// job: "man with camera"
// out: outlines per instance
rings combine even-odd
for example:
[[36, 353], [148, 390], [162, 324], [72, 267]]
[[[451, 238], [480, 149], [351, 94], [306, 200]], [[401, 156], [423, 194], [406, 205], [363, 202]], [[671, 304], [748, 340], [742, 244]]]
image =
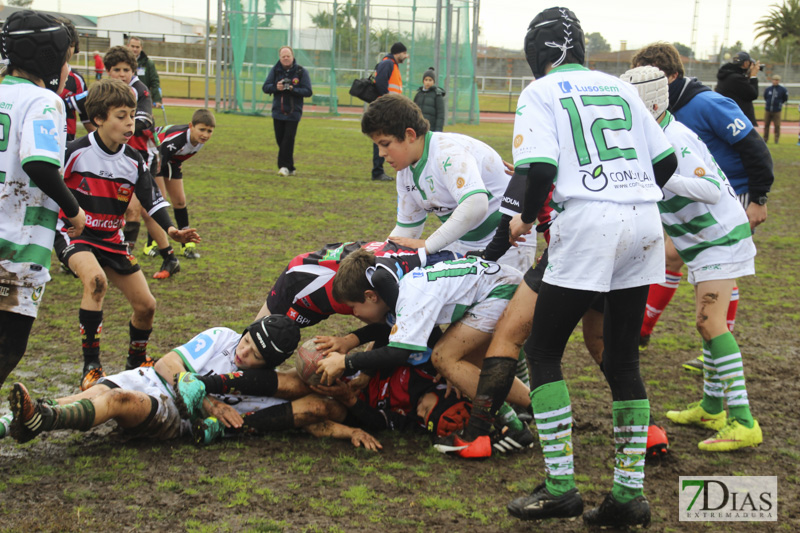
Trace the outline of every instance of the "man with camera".
[[276, 141], [279, 147], [278, 160], [278, 174], [285, 177], [296, 174], [293, 156], [295, 138], [300, 120], [302, 115], [304, 98], [312, 96], [312, 88], [308, 72], [295, 61], [292, 47], [284, 46], [279, 49], [279, 60], [270, 71], [262, 87], [263, 93], [275, 95], [272, 108], [272, 116]]
[[757, 126], [753, 102], [759, 95], [757, 74], [764, 66], [758, 61], [754, 61], [747, 52], [741, 51], [734, 56], [731, 62], [721, 66], [717, 74], [718, 82], [715, 91], [735, 101], [745, 115], [751, 122], [753, 126]]

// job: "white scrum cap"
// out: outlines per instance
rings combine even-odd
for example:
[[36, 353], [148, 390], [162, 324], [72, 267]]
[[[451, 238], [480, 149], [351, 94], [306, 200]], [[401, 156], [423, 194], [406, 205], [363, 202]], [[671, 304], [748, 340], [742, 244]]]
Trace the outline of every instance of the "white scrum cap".
[[621, 79], [633, 85], [637, 90], [646, 107], [656, 119], [667, 110], [669, 102], [668, 85], [668, 81], [666, 76], [659, 68], [652, 66], [642, 66], [629, 70], [620, 76]]

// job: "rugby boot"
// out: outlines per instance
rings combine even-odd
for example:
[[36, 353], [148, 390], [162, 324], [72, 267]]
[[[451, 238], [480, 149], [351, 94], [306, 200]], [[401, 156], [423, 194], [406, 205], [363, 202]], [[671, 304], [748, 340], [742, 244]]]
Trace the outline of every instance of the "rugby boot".
[[134, 356], [128, 355], [126, 362], [125, 370], [131, 370], [136, 368], [153, 367], [155, 363], [155, 360], [149, 356]]
[[182, 418], [187, 419], [192, 419], [201, 415], [201, 408], [203, 400], [206, 396], [206, 391], [205, 386], [202, 381], [198, 380], [195, 374], [188, 372], [180, 372], [176, 377], [173, 387], [175, 394], [175, 401]]
[[163, 260], [160, 270], [153, 275], [153, 279], [166, 279], [179, 272], [180, 272], [180, 264], [177, 258], [171, 256], [170, 258]]
[[41, 402], [34, 402], [31, 398], [25, 386], [21, 383], [14, 383], [12, 390], [9, 395], [9, 401], [13, 418], [10, 425], [10, 434], [17, 442], [22, 443], [28, 442], [40, 434], [48, 421], [53, 417], [52, 410], [45, 404]]
[[509, 453], [524, 450], [533, 447], [535, 441], [535, 437], [529, 428], [523, 422], [523, 428], [519, 430], [515, 430], [507, 426], [500, 432], [496, 432], [492, 439], [492, 446], [494, 450], [500, 453]]
[[585, 525], [604, 528], [608, 527], [619, 528], [647, 528], [650, 524], [651, 516], [649, 503], [644, 496], [639, 496], [626, 503], [621, 503], [615, 499], [612, 493], [608, 493], [599, 507], [587, 511], [583, 516]]
[[466, 441], [461, 438], [463, 434], [463, 429], [444, 437], [438, 438], [433, 448], [442, 453], [451, 453], [459, 457], [471, 459], [481, 459], [490, 457], [492, 453], [492, 444], [490, 436], [486, 435], [482, 435], [471, 441]]
[[182, 245], [182, 255], [188, 259], [196, 259], [200, 258], [200, 254], [196, 250], [196, 243], [190, 242]]
[[191, 431], [194, 442], [199, 445], [208, 445], [213, 443], [224, 434], [225, 427], [217, 418], [213, 417], [202, 418], [198, 417], [192, 424]]
[[697, 358], [693, 359], [682, 364], [682, 367], [686, 370], [690, 372], [697, 373], [702, 373], [704, 365], [704, 359], [702, 355]]
[[647, 334], [649, 335], [640, 335], [639, 338], [639, 348], [643, 350], [646, 349], [649, 344], [651, 339], [651, 335]]
[[576, 487], [559, 496], [554, 496], [547, 489], [545, 483], [540, 483], [529, 496], [516, 498], [507, 505], [508, 512], [513, 516], [522, 520], [540, 520], [554, 518], [574, 518], [583, 514], [584, 504], [582, 498]]
[[753, 428], [748, 428], [735, 419], [730, 419], [727, 425], [723, 428], [714, 436], [699, 443], [698, 446], [700, 450], [712, 452], [726, 452], [735, 450], [746, 447], [755, 447], [763, 441], [763, 435], [758, 423], [755, 419]]
[[99, 360], [95, 360], [84, 364], [82, 379], [80, 385], [81, 391], [85, 391], [95, 384], [100, 379], [106, 376]]
[[653, 423], [648, 426], [648, 431], [646, 452], [646, 456], [649, 458], [666, 456], [669, 447], [669, 443], [665, 429]]
[[726, 426], [727, 413], [724, 410], [717, 414], [709, 414], [701, 405], [700, 401], [688, 404], [687, 409], [679, 411], [668, 411], [665, 416], [673, 422], [684, 425], [694, 425], [713, 430], [718, 431]]
[[151, 257], [158, 257], [158, 250], [157, 245], [154, 240], [149, 242], [143, 247], [143, 252], [146, 256]]

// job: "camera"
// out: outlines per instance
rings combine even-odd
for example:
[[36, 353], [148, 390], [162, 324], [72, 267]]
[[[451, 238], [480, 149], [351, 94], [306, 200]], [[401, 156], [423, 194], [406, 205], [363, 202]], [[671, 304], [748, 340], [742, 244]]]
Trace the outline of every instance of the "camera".
[[759, 67], [759, 71], [764, 71], [765, 64], [764, 66], [764, 64], [760, 64]]
[[286, 88], [292, 85], [292, 80], [288, 77], [281, 80], [280, 79], [280, 83], [282, 83], [285, 89]]

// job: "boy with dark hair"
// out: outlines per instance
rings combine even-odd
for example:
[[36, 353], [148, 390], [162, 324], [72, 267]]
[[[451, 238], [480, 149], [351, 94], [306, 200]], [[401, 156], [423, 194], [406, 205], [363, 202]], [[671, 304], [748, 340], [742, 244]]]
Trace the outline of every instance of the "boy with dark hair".
[[524, 41], [527, 60], [536, 79], [520, 95], [514, 131], [513, 150], [515, 169], [528, 175], [522, 213], [511, 220], [511, 239], [529, 232], [555, 181], [552, 198], [560, 211], [550, 229], [549, 260], [536, 301], [530, 337], [524, 345], [531, 372], [531, 403], [544, 455], [546, 479], [528, 495], [508, 503], [509, 513], [523, 520], [576, 517], [583, 513], [583, 500], [575, 484], [572, 439], [572, 405], [561, 367], [564, 350], [574, 327], [600, 293], [605, 301], [603, 370], [612, 392], [615, 459], [613, 487], [600, 506], [582, 515], [587, 526], [647, 526], [650, 521], [650, 507], [643, 493], [644, 470], [649, 414], [647, 395], [639, 370], [637, 340], [649, 284], [663, 279], [663, 237], [656, 203], [662, 196], [661, 190], [678, 166], [674, 150], [632, 87], [611, 76], [584, 68], [584, 34], [576, 15], [567, 8], [550, 8], [539, 13], [530, 24]]
[[[402, 245], [422, 249], [431, 254], [445, 248], [463, 255], [469, 251], [483, 249], [490, 243], [501, 218], [500, 203], [509, 181], [505, 165], [497, 152], [484, 143], [464, 135], [429, 131], [429, 125], [418, 106], [402, 95], [388, 94], [372, 103], [362, 118], [362, 132], [371, 138], [390, 165], [398, 171], [396, 184], [398, 195], [397, 220], [389, 238]], [[515, 247], [498, 260], [523, 272], [533, 263], [536, 241], [532, 239], [523, 246]], [[444, 223], [427, 239], [420, 239], [429, 213], [434, 213]]]
[[[242, 334], [223, 327], [213, 328], [200, 333], [187, 343], [174, 349], [158, 360], [154, 367], [132, 370], [103, 378], [91, 388], [77, 395], [51, 400], [33, 401], [24, 385], [16, 383], [9, 397], [13, 418], [10, 429], [11, 435], [19, 442], [30, 441], [42, 432], [63, 429], [86, 431], [113, 418], [128, 438], [173, 439], [189, 432], [188, 424], [183, 423], [171, 389], [177, 374], [188, 372], [213, 372], [223, 374], [249, 368], [256, 369], [289, 357], [297, 345], [300, 336], [296, 324], [282, 316], [275, 315], [253, 323]], [[354, 443], [376, 451], [381, 444], [366, 432], [327, 421], [326, 405], [321, 398], [304, 398], [289, 402], [286, 398], [246, 396], [232, 393], [204, 397], [199, 412], [220, 422], [224, 426], [254, 430], [269, 431], [302, 427], [314, 435], [349, 439]], [[281, 411], [285, 418], [257, 416], [266, 411]]]
[[[68, 75], [63, 89], [60, 94], [61, 98], [67, 102], [71, 97], [84, 93], [87, 89], [86, 83], [82, 75], [75, 71], [70, 66]], [[79, 52], [79, 40], [76, 28], [68, 19], [60, 18], [59, 20], [67, 30], [69, 34], [71, 43], [70, 48], [70, 56]], [[69, 108], [66, 113], [67, 117], [66, 121], [67, 125], [67, 142], [74, 140], [77, 129], [77, 117], [79, 110]], [[85, 129], [89, 132], [93, 131], [94, 129], [87, 117], [84, 110], [80, 110], [80, 118]]]
[[[677, 49], [671, 43], [657, 42], [644, 47], [635, 54], [631, 61], [631, 67], [654, 66], [664, 72], [668, 79], [669, 109], [673, 116], [701, 138], [726, 176], [746, 211], [752, 230], [767, 219], [767, 195], [774, 180], [772, 158], [765, 142], [735, 102], [711, 90], [693, 78], [685, 78], [683, 66]], [[683, 262], [671, 242], [667, 239], [666, 254], [666, 282], [650, 286], [647, 304], [647, 309], [640, 333], [641, 344], [646, 345], [659, 318], [677, 290], [682, 275], [681, 270]], [[727, 315], [729, 329], [733, 329], [738, 301], [738, 287], [734, 287]], [[684, 364], [685, 369], [701, 372], [703, 368], [702, 359], [698, 358]]]
[[46, 284], [50, 280], [49, 269], [59, 207], [70, 222], [72, 238], [80, 235], [86, 223], [86, 216], [64, 183], [60, 170], [63, 165], [65, 141], [64, 103], [57, 95], [62, 89], [67, 74], [70, 42], [67, 30], [53, 16], [28, 10], [21, 10], [10, 14], [0, 33], [0, 53], [7, 62], [0, 85], [0, 100], [2, 107], [0, 114], [0, 167], [3, 173], [2, 193], [0, 197], [0, 330], [0, 387], [25, 353], [32, 325], [37, 315]]
[[436, 324], [451, 324], [441, 339], [435, 345], [431, 359], [436, 370], [452, 384], [473, 400], [471, 420], [463, 432], [455, 433], [437, 444], [437, 450], [467, 458], [489, 457], [492, 452], [491, 433], [495, 424], [500, 427], [508, 425], [510, 429], [504, 436], [518, 448], [527, 447], [534, 441], [531, 433], [517, 418], [505, 401], [522, 406], [527, 405], [529, 389], [513, 376], [517, 358], [497, 357], [485, 352], [497, 321], [521, 278], [519, 272], [507, 266], [480, 260], [473, 257], [438, 263], [430, 267], [415, 269], [398, 282], [393, 273], [375, 261], [374, 255], [366, 250], [356, 250], [342, 262], [333, 283], [333, 297], [353, 308], [354, 315], [368, 324], [387, 322], [392, 324], [388, 345], [364, 352], [345, 354], [334, 352], [318, 363], [322, 384], [329, 384], [346, 371], [371, 370], [388, 370], [407, 363], [412, 354], [425, 350], [425, 343]]
[[84, 361], [81, 388], [85, 391], [104, 374], [99, 358], [99, 340], [103, 318], [102, 307], [109, 280], [121, 290], [134, 309], [130, 324], [130, 341], [126, 369], [153, 364], [146, 351], [155, 312], [155, 300], [135, 258], [130, 254], [122, 236], [125, 211], [133, 197], [137, 197], [162, 228], [177, 242], [200, 241], [195, 229], [176, 230], [164, 208], [169, 205], [162, 197], [139, 153], [125, 143], [133, 136], [136, 101], [128, 85], [117, 79], [99, 81], [92, 86], [86, 99], [86, 112], [97, 130], [69, 145], [66, 154], [65, 180], [78, 202], [87, 212], [87, 229], [79, 238], [69, 235], [70, 221], [62, 214], [58, 222], [55, 247], [58, 258], [80, 279], [84, 287], [79, 314]]
[[[189, 227], [189, 218], [183, 183], [182, 163], [197, 154], [212, 135], [216, 126], [215, 116], [209, 109], [198, 109], [193, 114], [190, 124], [164, 127], [156, 130], [155, 139], [159, 156], [157, 160], [159, 169], [155, 176], [155, 180], [163, 194], [167, 195], [172, 204], [178, 227], [183, 228]], [[157, 229], [154, 235], [148, 234], [148, 242], [144, 249], [145, 254], [155, 257], [157, 245], [159, 255], [165, 256], [164, 250], [169, 247], [167, 236]], [[182, 255], [190, 260], [199, 258], [195, 243], [190, 242], [182, 246]], [[153, 277], [161, 279], [160, 273], [169, 273], [163, 269]]]

